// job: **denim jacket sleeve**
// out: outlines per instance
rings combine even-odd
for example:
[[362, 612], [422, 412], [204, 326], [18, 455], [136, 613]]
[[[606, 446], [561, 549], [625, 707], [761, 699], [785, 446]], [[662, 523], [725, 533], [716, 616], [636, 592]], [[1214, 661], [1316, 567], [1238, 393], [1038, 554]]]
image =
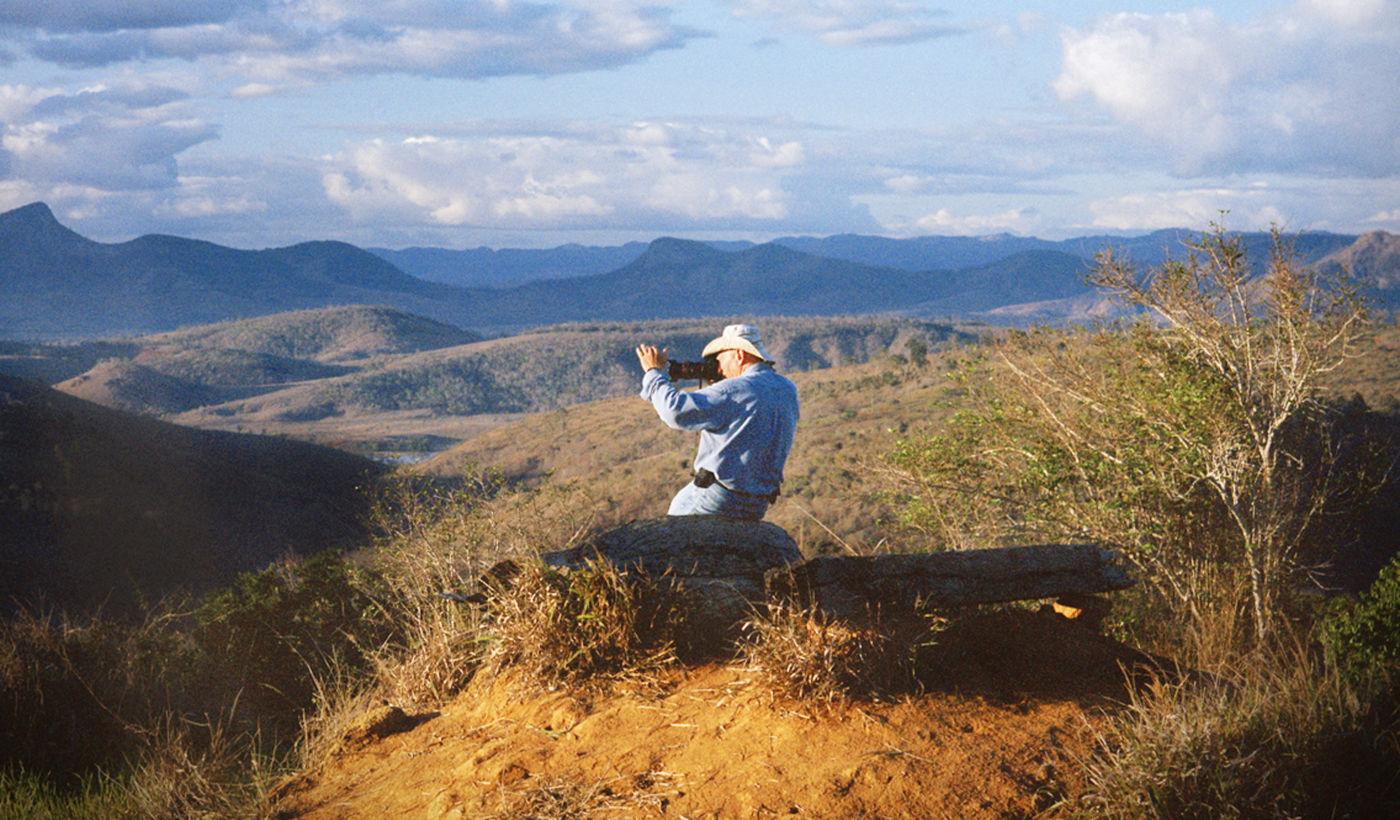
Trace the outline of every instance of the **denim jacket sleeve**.
[[692, 392], [679, 391], [671, 382], [664, 370], [650, 369], [643, 377], [641, 396], [651, 402], [662, 421], [674, 429], [686, 431], [704, 431], [717, 432], [724, 429], [731, 421], [737, 408], [725, 391], [712, 387]]

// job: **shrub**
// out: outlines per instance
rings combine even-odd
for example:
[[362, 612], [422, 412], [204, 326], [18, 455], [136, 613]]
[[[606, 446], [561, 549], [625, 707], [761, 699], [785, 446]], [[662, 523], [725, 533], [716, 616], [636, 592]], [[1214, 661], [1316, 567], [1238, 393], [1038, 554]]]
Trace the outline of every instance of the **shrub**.
[[1374, 584], [1354, 601], [1337, 600], [1319, 625], [1320, 641], [1342, 669], [1353, 679], [1362, 679], [1369, 675], [1400, 676], [1400, 556], [1396, 556], [1382, 571]]
[[1102, 256], [1090, 280], [1149, 317], [1127, 329], [1017, 333], [964, 362], [955, 377], [964, 394], [964, 409], [943, 429], [907, 438], [890, 456], [906, 523], [929, 532], [942, 547], [960, 548], [1036, 538], [1090, 539], [1118, 547], [1158, 597], [1195, 616], [1209, 589], [1232, 595], [1237, 580], [1248, 589], [1254, 636], [1263, 640], [1279, 618], [1280, 601], [1314, 525], [1360, 482], [1336, 470], [1342, 428], [1319, 392], [1320, 379], [1348, 357], [1364, 316], [1345, 281], [1322, 278], [1292, 262], [1278, 236], [1268, 274], [1251, 280], [1240, 242], [1218, 229], [1194, 246], [1190, 257], [1142, 274], [1112, 255]]
[[174, 613], [160, 611], [133, 625], [93, 615], [84, 619], [21, 612], [0, 626], [0, 766], [20, 764], [37, 773], [65, 775], [116, 766], [139, 743], [143, 731], [173, 712], [194, 713], [218, 710], [220, 697], [230, 691], [210, 684], [202, 674], [200, 652], [187, 637], [173, 627]]
[[315, 677], [325, 675], [334, 665], [366, 671], [372, 651], [395, 634], [398, 626], [379, 611], [384, 583], [372, 571], [356, 566], [334, 551], [325, 551], [303, 559], [286, 559], [258, 572], [241, 574], [233, 585], [208, 597], [195, 613], [199, 625], [193, 634], [217, 673], [233, 691], [242, 691], [242, 699], [259, 714], [280, 717], [294, 728], [298, 712], [312, 705]]
[[600, 559], [568, 572], [530, 562], [518, 574], [488, 596], [485, 631], [489, 640], [488, 663], [497, 670], [509, 667], [521, 670], [528, 679], [545, 686], [579, 682], [589, 677], [652, 671], [675, 660], [676, 637], [683, 631], [681, 601], [669, 578], [654, 579], [622, 572]]
[[745, 661], [756, 670], [769, 688], [781, 695], [795, 699], [833, 700], [850, 697], [879, 697], [909, 691], [917, 686], [917, 662], [919, 651], [932, 643], [939, 622], [910, 612], [903, 618], [873, 618], [861, 624], [830, 620], [788, 602], [770, 604], [767, 611], [744, 624], [748, 638], [743, 648]]
[[1400, 808], [1400, 786], [1393, 775], [1400, 770], [1400, 729], [1392, 693], [1384, 686], [1349, 681], [1335, 666], [1310, 660], [1303, 649], [1294, 647], [1254, 653], [1217, 675], [1176, 680], [1162, 673], [1133, 695], [1129, 705], [1100, 737], [1099, 751], [1086, 763], [1085, 807], [1095, 814], [1117, 817], [1274, 817], [1383, 816]]

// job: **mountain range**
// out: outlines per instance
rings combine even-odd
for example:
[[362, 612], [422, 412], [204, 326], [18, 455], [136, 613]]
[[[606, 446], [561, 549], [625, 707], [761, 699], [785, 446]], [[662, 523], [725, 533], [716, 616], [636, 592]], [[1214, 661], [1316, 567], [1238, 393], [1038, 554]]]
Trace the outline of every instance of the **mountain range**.
[[[94, 242], [62, 226], [45, 204], [35, 203], [0, 215], [0, 339], [82, 339], [168, 331], [182, 326], [335, 305], [378, 304], [492, 335], [561, 322], [652, 319], [736, 315], [819, 315], [882, 312], [1015, 323], [1082, 319], [1103, 311], [1082, 280], [1093, 253], [1107, 246], [1118, 247], [1146, 266], [1169, 254], [1183, 254], [1190, 231], [1163, 231], [1132, 239], [1088, 237], [1057, 242], [1003, 235], [983, 238], [936, 237], [902, 240], [852, 235], [781, 240], [764, 244], [696, 242], [670, 238], [612, 248], [561, 247], [552, 251], [473, 253], [485, 261], [463, 280], [478, 283], [465, 288], [410, 275], [381, 256], [341, 242], [313, 242], [267, 250], [238, 250], [192, 239], [153, 235], [113, 244]], [[1299, 259], [1309, 263], [1363, 263], [1378, 267], [1357, 272], [1383, 307], [1399, 302], [1397, 237], [1379, 232], [1360, 237], [1309, 232], [1291, 239]], [[1268, 235], [1241, 235], [1255, 265], [1267, 259]], [[407, 266], [425, 248], [389, 257]], [[447, 268], [445, 252], [436, 254], [438, 275]], [[520, 281], [570, 271], [577, 275]], [[519, 283], [483, 288], [481, 282]]]

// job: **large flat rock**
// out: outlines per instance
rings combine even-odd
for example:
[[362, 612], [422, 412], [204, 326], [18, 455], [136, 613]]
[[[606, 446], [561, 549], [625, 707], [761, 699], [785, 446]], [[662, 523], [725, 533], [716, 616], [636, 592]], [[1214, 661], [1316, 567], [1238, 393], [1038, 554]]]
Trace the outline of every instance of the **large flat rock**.
[[1047, 545], [916, 554], [865, 556], [823, 556], [769, 571], [765, 580], [772, 595], [796, 597], [800, 603], [837, 617], [859, 617], [877, 608], [887, 611], [917, 607], [939, 607], [1092, 594], [1122, 589], [1133, 583], [1110, 552], [1091, 544], [1055, 544]]

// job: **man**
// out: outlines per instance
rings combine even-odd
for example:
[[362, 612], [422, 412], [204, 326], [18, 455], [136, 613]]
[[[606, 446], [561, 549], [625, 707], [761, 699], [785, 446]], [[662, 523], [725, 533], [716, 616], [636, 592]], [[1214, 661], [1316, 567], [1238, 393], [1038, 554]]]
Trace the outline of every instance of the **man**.
[[695, 392], [681, 392], [669, 381], [667, 351], [643, 343], [635, 349], [644, 374], [641, 395], [652, 403], [662, 421], [674, 429], [701, 432], [693, 482], [677, 493], [670, 505], [668, 515], [715, 515], [759, 521], [778, 494], [799, 414], [798, 396], [793, 383], [775, 372], [757, 329], [749, 324], [730, 325], [704, 348], [703, 356], [716, 355], [722, 380]]

